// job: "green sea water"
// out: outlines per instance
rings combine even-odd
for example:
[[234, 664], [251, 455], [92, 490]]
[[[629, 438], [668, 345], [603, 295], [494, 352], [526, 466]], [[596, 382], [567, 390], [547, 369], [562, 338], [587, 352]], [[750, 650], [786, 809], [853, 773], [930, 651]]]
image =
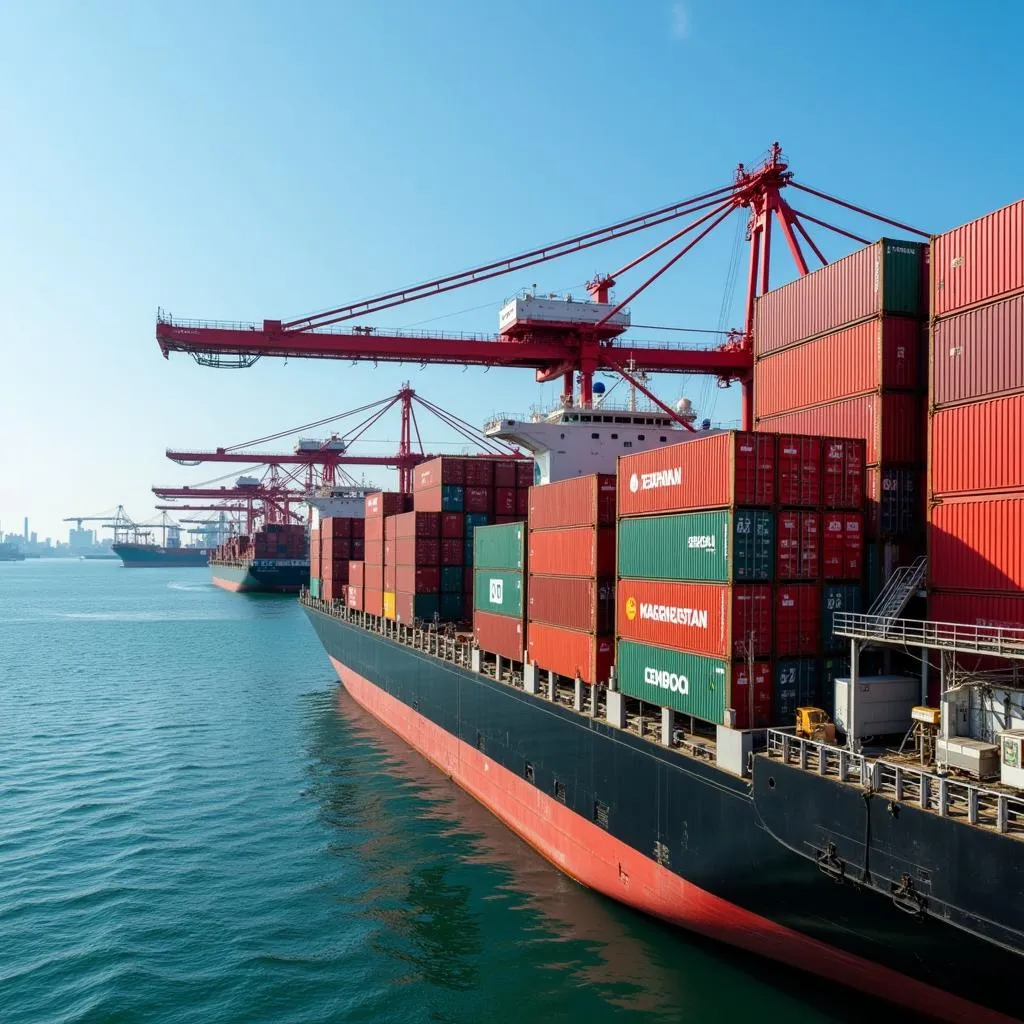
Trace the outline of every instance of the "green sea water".
[[242, 1022], [725, 1021], [848, 1022], [882, 1011], [835, 988], [685, 935], [599, 897], [565, 878], [352, 702], [340, 687], [295, 599], [230, 594], [212, 587], [205, 569], [123, 569], [118, 562], [54, 561], [0, 562], [0, 1021], [9, 1024], [68, 1022]]

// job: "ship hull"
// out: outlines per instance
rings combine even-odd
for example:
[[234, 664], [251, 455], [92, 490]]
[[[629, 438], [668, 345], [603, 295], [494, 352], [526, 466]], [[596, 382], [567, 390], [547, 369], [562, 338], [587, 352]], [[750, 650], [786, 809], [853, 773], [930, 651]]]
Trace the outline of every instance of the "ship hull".
[[309, 583], [309, 563], [296, 560], [254, 559], [249, 560], [227, 561], [210, 559], [212, 581], [215, 585], [231, 592], [294, 594]]
[[[774, 837], [761, 821], [750, 785], [714, 766], [674, 752], [530, 694], [456, 666], [309, 607], [308, 614], [343, 685], [356, 701], [459, 784], [563, 872], [606, 896], [693, 931], [947, 1021], [1010, 1021], [1017, 1004], [1014, 980], [1022, 962], [1018, 956], [929, 918], [911, 918], [866, 889], [831, 882], [815, 865]], [[607, 827], [599, 820], [598, 805], [607, 811]]]
[[150, 545], [114, 544], [111, 549], [122, 561], [124, 568], [132, 568], [205, 567], [208, 563], [210, 554], [209, 549], [169, 548]]

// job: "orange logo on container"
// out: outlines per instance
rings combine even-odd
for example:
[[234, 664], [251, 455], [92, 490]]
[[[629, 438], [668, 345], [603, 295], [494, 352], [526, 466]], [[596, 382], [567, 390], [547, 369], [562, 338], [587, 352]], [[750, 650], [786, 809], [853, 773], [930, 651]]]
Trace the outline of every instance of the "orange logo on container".
[[636, 618], [638, 607], [636, 599], [632, 596], [627, 599], [625, 609], [627, 618], [631, 621]]

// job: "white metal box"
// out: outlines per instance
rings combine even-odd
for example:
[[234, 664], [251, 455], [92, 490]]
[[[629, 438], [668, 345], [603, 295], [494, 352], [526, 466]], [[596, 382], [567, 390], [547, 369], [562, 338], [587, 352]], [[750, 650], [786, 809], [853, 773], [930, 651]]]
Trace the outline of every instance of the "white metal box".
[[[504, 333], [518, 326], [575, 324], [586, 325], [595, 325], [615, 309], [615, 305], [608, 303], [598, 303], [587, 300], [577, 301], [556, 297], [544, 298], [528, 294], [511, 300], [499, 312], [499, 332]], [[630, 326], [630, 314], [626, 311], [619, 311], [604, 325], [612, 333], [616, 333]]]
[[920, 678], [904, 676], [865, 676], [858, 678], [852, 702], [853, 707], [851, 716], [851, 682], [849, 678], [836, 678], [835, 683], [835, 723], [839, 731], [856, 739], [868, 736], [882, 736], [906, 733], [911, 725], [913, 709], [920, 701]]
[[1024, 729], [1013, 729], [1000, 734], [1000, 781], [1005, 785], [1024, 790]]
[[968, 773], [979, 779], [990, 779], [999, 776], [999, 749], [998, 745], [967, 737], [955, 736], [945, 738], [941, 737], [937, 738], [935, 756], [937, 763], [958, 769]]

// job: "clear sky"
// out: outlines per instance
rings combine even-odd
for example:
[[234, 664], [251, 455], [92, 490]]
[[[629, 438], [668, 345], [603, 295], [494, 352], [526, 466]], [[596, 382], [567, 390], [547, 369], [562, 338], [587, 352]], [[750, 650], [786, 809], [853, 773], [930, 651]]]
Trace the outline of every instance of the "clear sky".
[[[754, 161], [778, 138], [801, 181], [937, 232], [1021, 197], [1022, 6], [1008, 3], [969, 4], [944, 0], [850, 3], [801, 0], [776, 6], [738, 0], [501, 2], [177, 2], [11, 0], [0, 9], [0, 303], [4, 315], [0, 355], [0, 525], [67, 537], [60, 517], [125, 505], [139, 520], [152, 514], [151, 483], [204, 482], [227, 468], [182, 469], [162, 457], [167, 445], [229, 446], [392, 394], [402, 380], [472, 422], [555, 398], [526, 372], [265, 361], [246, 371], [205, 370], [182, 354], [163, 360], [153, 337], [157, 306], [182, 316], [246, 320], [300, 315], [552, 241], [728, 183], [737, 161]], [[428, 320], [444, 330], [495, 330], [500, 302], [523, 286], [576, 290], [597, 271], [612, 270], [663, 236], [654, 233], [373, 318], [378, 326], [410, 326]], [[740, 324], [741, 287], [724, 294], [730, 262], [741, 242], [729, 224], [632, 305], [635, 322], [714, 328]], [[659, 379], [661, 397], [691, 396], [702, 416], [738, 417], [738, 398], [700, 380]], [[392, 431], [380, 431], [373, 451], [395, 442]], [[444, 442], [447, 433], [424, 426], [426, 440]], [[825, 250], [831, 258], [849, 250], [839, 239]], [[779, 284], [791, 267], [776, 261]]]

